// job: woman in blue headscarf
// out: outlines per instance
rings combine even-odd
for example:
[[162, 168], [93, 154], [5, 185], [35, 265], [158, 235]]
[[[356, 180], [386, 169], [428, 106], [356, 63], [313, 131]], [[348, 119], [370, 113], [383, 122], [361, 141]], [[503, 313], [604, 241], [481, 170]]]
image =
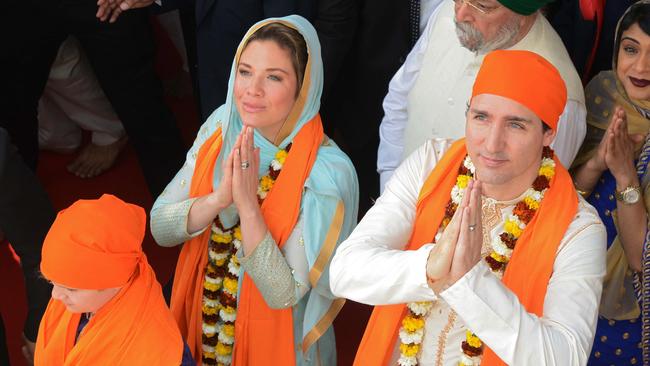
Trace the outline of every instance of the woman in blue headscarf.
[[171, 304], [172, 311], [196, 360], [206, 365], [335, 365], [336, 357], [332, 321], [345, 302], [332, 296], [328, 282], [329, 261], [338, 243], [348, 236], [357, 220], [358, 184], [354, 168], [345, 154], [324, 135], [319, 113], [323, 76], [319, 43], [314, 28], [301, 16], [265, 19], [250, 29], [239, 46], [231, 72], [227, 101], [212, 114], [201, 128], [184, 165], [154, 204], [151, 215], [152, 232], [159, 245], [170, 246], [184, 243], [176, 269]]

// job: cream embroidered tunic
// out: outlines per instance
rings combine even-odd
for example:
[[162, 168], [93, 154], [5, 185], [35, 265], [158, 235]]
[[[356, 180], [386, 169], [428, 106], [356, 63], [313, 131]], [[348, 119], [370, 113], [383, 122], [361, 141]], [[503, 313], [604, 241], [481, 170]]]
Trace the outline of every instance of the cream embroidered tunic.
[[[540, 318], [527, 312], [514, 294], [507, 289], [482, 261], [456, 283], [439, 294], [435, 294], [426, 284], [425, 265], [432, 244], [425, 245], [417, 251], [403, 251], [413, 227], [417, 198], [422, 185], [449, 144], [447, 140], [429, 140], [400, 166], [373, 208], [366, 215], [348, 239], [341, 244], [331, 264], [330, 281], [334, 294], [372, 305], [428, 301], [436, 302], [426, 320], [420, 365], [457, 365], [461, 355], [461, 343], [465, 337], [465, 329], [469, 326], [502, 360], [511, 365], [586, 365], [594, 335], [605, 267], [605, 230], [594, 209], [581, 199], [576, 217], [569, 227], [560, 245], [545, 299], [544, 315]], [[500, 202], [484, 197], [482, 206], [485, 244], [482, 253], [487, 256], [490, 239], [502, 233], [504, 219], [511, 212], [519, 198], [506, 202]], [[397, 340], [393, 355], [394, 365], [399, 355]]]

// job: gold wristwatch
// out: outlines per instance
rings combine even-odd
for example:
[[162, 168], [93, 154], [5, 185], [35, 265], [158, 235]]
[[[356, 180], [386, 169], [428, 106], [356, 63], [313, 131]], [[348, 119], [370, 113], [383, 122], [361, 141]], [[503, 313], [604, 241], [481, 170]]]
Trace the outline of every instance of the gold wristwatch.
[[615, 196], [617, 200], [625, 204], [633, 204], [639, 201], [641, 197], [641, 191], [639, 186], [630, 186], [621, 191], [615, 190]]

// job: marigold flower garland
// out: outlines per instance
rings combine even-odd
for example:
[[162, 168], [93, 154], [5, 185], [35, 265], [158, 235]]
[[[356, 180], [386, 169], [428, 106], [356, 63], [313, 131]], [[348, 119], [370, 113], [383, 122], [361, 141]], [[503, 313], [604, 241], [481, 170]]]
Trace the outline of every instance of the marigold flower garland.
[[[484, 258], [491, 270], [497, 277], [502, 278], [518, 239], [527, 225], [532, 219], [537, 211], [555, 173], [555, 163], [553, 159], [553, 151], [546, 146], [543, 151], [541, 165], [538, 171], [538, 175], [533, 184], [525, 193], [523, 199], [516, 204], [511, 215], [507, 216], [504, 226], [504, 232], [494, 238], [491, 244], [492, 251]], [[401, 366], [417, 366], [424, 333], [425, 320], [433, 304], [432, 302], [414, 302], [407, 304], [407, 313], [402, 321], [402, 325], [399, 331], [400, 343], [400, 357], [397, 362]], [[440, 231], [446, 228], [461, 202], [469, 181], [473, 178], [476, 169], [468, 155], [460, 167], [455, 185], [450, 194], [451, 198], [445, 209], [445, 214], [441, 224]], [[465, 339], [461, 344], [462, 356], [458, 366], [475, 366], [480, 365], [483, 348], [483, 342], [468, 328]]]
[[[203, 287], [202, 316], [202, 365], [209, 365], [226, 366], [232, 364], [232, 355], [235, 339], [235, 324], [237, 309], [237, 297], [239, 281], [240, 266], [236, 254], [241, 247], [242, 236], [239, 222], [231, 228], [225, 229], [217, 216], [211, 228], [212, 232], [208, 246], [208, 262], [206, 266]], [[260, 205], [271, 189], [280, 173], [292, 144], [290, 144], [284, 149], [280, 149], [270, 164], [268, 174], [260, 178], [257, 194]]]

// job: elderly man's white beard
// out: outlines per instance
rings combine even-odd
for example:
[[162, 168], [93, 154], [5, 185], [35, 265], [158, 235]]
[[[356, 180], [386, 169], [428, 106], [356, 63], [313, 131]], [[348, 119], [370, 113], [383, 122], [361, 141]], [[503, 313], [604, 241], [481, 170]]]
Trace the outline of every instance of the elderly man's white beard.
[[468, 23], [459, 22], [455, 21], [457, 36], [462, 46], [478, 54], [486, 54], [494, 50], [500, 49], [504, 49], [513, 45], [515, 40], [518, 35], [521, 28], [520, 23], [520, 17], [517, 16], [505, 23], [498, 31], [494, 38], [490, 41], [486, 41], [480, 31]]

